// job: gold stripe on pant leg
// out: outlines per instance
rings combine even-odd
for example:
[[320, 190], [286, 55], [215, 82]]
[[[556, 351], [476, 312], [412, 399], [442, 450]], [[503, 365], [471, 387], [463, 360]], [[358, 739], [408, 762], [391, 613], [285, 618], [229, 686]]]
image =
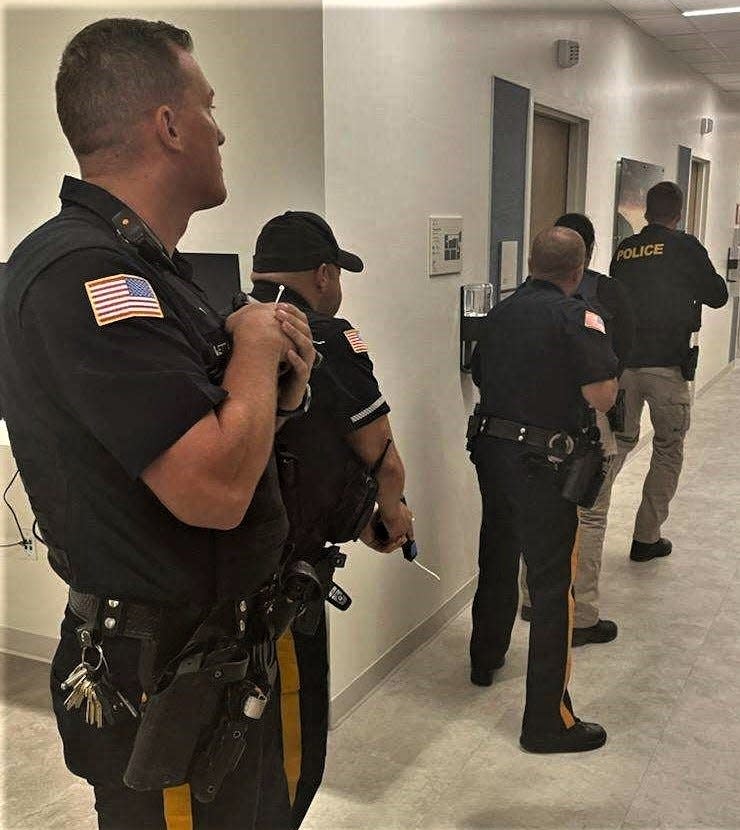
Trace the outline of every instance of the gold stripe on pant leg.
[[[576, 575], [578, 563], [579, 547], [579, 531], [577, 528], [571, 555], [571, 579], [567, 594], [568, 612], [567, 645], [567, 652], [563, 696], [564, 696], [567, 689], [570, 678], [572, 666], [572, 639], [575, 609], [575, 605], [572, 588]], [[575, 720], [572, 714], [561, 698], [560, 709], [561, 718], [566, 728], [570, 728], [575, 725]]]
[[283, 765], [287, 782], [291, 807], [294, 802], [302, 764], [302, 746], [300, 704], [300, 680], [295, 645], [291, 630], [289, 628], [279, 639], [277, 645], [281, 693], [281, 711], [283, 758]]
[[194, 826], [193, 820], [190, 787], [188, 783], [183, 785], [163, 790], [164, 816], [167, 830], [193, 830]]

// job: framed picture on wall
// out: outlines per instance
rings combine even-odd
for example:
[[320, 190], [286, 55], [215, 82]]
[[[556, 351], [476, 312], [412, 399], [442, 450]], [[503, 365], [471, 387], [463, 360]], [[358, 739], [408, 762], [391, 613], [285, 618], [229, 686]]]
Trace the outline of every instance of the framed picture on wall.
[[613, 247], [614, 251], [624, 238], [640, 231], [645, 224], [644, 217], [647, 191], [653, 186], [664, 179], [665, 172], [662, 166], [625, 158], [621, 158], [617, 164], [617, 169]]

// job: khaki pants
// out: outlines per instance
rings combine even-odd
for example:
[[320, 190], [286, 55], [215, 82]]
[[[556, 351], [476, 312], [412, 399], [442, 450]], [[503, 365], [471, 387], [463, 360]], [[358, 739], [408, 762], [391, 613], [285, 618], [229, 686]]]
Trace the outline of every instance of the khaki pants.
[[[608, 459], [606, 476], [594, 506], [590, 509], [578, 508], [579, 529], [576, 543], [578, 547], [578, 562], [573, 588], [575, 600], [574, 627], [579, 628], [590, 627], [599, 621], [599, 591], [598, 582], [601, 568], [603, 545], [607, 524], [607, 518], [614, 478], [621, 464], [617, 465], [617, 445], [606, 416], [597, 412], [597, 423], [601, 433], [603, 450]], [[523, 604], [529, 607], [530, 601], [527, 584], [526, 566], [522, 561], [520, 580]]]
[[678, 367], [644, 367], [624, 370], [619, 385], [624, 389], [626, 410], [625, 431], [616, 436], [618, 450], [616, 476], [627, 455], [638, 444], [643, 403], [647, 402], [654, 431], [653, 448], [649, 470], [644, 482], [641, 503], [636, 516], [633, 538], [639, 542], [654, 543], [661, 537], [661, 527], [668, 515], [670, 502], [675, 494], [682, 467], [684, 439], [690, 425], [690, 411], [691, 403], [689, 383], [684, 380]]

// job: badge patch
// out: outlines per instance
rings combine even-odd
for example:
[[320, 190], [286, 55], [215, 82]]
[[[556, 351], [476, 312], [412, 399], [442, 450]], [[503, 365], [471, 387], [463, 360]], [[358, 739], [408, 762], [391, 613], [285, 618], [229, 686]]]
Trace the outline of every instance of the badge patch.
[[597, 314], [586, 310], [585, 315], [584, 326], [597, 330], [604, 334], [606, 333], [604, 323], [601, 317]]
[[362, 339], [358, 331], [354, 329], [350, 329], [343, 332], [354, 352], [359, 353], [368, 352], [367, 346]]
[[103, 326], [121, 320], [138, 317], [164, 317], [160, 303], [149, 281], [139, 276], [120, 274], [96, 279], [84, 283], [97, 324]]

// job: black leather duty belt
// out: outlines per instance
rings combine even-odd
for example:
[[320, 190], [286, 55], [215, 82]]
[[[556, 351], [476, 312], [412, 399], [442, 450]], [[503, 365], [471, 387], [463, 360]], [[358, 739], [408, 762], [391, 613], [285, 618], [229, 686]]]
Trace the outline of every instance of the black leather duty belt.
[[86, 623], [99, 624], [102, 636], [111, 637], [120, 636], [143, 640], [152, 640], [156, 638], [160, 630], [163, 608], [109, 598], [102, 598], [70, 588], [68, 602], [70, 610]]
[[572, 453], [575, 447], [575, 442], [571, 435], [566, 432], [548, 430], [495, 417], [482, 415], [478, 434], [482, 436], [495, 437], [527, 445], [547, 453], [549, 458], [554, 461], [561, 461]]

